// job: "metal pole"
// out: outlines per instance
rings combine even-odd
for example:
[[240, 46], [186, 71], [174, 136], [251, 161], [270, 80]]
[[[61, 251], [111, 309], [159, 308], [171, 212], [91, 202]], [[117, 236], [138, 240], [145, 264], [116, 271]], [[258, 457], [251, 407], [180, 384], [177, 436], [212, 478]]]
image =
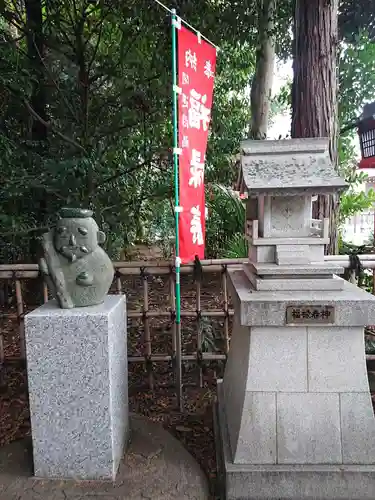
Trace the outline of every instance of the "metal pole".
[[172, 29], [172, 62], [173, 84], [172, 92], [173, 96], [173, 155], [174, 173], [175, 195], [175, 257], [176, 279], [176, 371], [177, 403], [181, 412], [183, 407], [182, 400], [182, 374], [181, 351], [181, 306], [180, 283], [180, 267], [181, 261], [179, 255], [179, 170], [178, 147], [178, 107], [177, 84], [177, 52], [176, 21], [176, 9], [171, 9]]

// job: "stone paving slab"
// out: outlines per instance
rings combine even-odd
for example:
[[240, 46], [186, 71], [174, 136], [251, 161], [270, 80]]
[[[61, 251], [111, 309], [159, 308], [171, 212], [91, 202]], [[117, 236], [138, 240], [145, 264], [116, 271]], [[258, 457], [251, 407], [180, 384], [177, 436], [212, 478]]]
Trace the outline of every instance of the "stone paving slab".
[[203, 472], [195, 460], [187, 451], [180, 442], [158, 424], [154, 423], [143, 417], [131, 415], [131, 441], [120, 467], [115, 483], [102, 481], [81, 481], [41, 480], [33, 477], [31, 439], [18, 441], [0, 449], [0, 500], [173, 500], [207, 500], [209, 497], [207, 480]]

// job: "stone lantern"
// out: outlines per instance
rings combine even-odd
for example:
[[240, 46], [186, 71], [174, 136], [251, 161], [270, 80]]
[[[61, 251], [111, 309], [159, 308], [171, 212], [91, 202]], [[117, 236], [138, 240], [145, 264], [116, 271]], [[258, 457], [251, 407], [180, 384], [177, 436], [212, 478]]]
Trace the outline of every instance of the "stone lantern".
[[345, 190], [346, 183], [335, 171], [329, 157], [327, 139], [300, 139], [279, 141], [244, 141], [241, 146], [241, 163], [243, 186], [248, 195], [246, 233], [249, 243], [249, 259], [242, 269], [229, 271], [231, 293], [235, 310], [232, 339], [224, 377], [218, 384], [218, 399], [216, 425], [222, 475], [227, 499], [373, 499], [375, 495], [375, 424], [366, 370], [364, 343], [364, 325], [375, 323], [375, 297], [338, 277], [344, 269], [324, 261], [324, 247], [329, 241], [329, 220], [312, 220], [312, 196], [319, 194], [332, 194]]

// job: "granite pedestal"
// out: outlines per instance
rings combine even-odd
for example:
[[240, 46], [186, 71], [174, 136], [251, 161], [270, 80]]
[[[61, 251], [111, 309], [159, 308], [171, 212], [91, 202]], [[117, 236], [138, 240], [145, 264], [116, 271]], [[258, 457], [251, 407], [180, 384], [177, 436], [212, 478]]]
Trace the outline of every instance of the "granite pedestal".
[[92, 480], [103, 479], [114, 480], [127, 441], [128, 431], [127, 343], [126, 334], [126, 301], [123, 295], [108, 295], [102, 305], [72, 309], [60, 309], [55, 301], [51, 301], [25, 316], [26, 347], [34, 464], [35, 477]]
[[[225, 499], [230, 500], [285, 500], [369, 500], [375, 498], [375, 424], [366, 370], [363, 323], [373, 324], [375, 320], [375, 298], [354, 285], [344, 282], [342, 291], [321, 292], [299, 291], [298, 300], [293, 292], [253, 292], [245, 271], [229, 271], [231, 293], [235, 309], [235, 316], [230, 350], [223, 381], [219, 381], [216, 425], [222, 477], [225, 481]], [[335, 322], [330, 325], [303, 325], [285, 326], [286, 307], [295, 304], [321, 304], [323, 294], [325, 303], [335, 307]]]

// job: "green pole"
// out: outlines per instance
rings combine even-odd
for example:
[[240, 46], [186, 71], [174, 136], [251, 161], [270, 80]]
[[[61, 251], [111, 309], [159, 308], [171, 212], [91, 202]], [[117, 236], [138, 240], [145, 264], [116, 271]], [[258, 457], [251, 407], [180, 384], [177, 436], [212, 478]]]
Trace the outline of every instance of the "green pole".
[[177, 401], [179, 409], [182, 410], [182, 376], [181, 353], [181, 306], [180, 283], [180, 268], [179, 245], [179, 163], [177, 150], [178, 146], [178, 99], [176, 87], [177, 87], [177, 45], [176, 28], [175, 23], [177, 18], [175, 9], [171, 9], [172, 19], [172, 62], [173, 84], [172, 90], [173, 100], [173, 153], [174, 175], [175, 199], [175, 253], [176, 283], [176, 371]]

